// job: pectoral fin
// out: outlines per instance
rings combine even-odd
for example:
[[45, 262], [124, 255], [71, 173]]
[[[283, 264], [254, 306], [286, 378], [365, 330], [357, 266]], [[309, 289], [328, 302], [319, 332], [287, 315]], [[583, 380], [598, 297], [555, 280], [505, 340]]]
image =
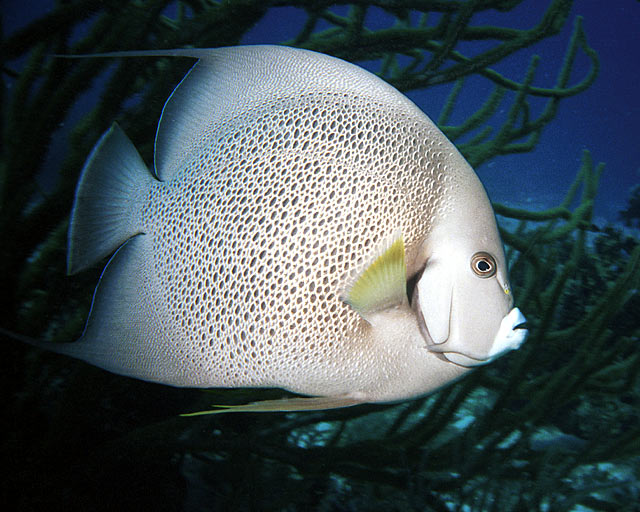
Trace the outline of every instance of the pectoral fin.
[[395, 306], [403, 305], [408, 303], [406, 292], [406, 269], [404, 245], [402, 235], [398, 232], [392, 240], [372, 262], [347, 288], [342, 297], [343, 301], [349, 305], [365, 319], [377, 312]]
[[352, 406], [364, 403], [364, 400], [356, 398], [350, 395], [341, 395], [339, 396], [315, 397], [300, 397], [272, 400], [268, 400], [240, 405], [223, 406], [217, 405], [213, 405], [213, 410], [182, 414], [185, 417], [204, 415], [243, 412], [288, 412], [332, 409]]

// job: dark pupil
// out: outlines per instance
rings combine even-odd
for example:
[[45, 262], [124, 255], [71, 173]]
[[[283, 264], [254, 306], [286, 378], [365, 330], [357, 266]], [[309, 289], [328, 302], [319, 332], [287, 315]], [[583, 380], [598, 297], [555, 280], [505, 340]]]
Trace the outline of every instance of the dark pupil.
[[477, 263], [477, 267], [480, 272], [486, 272], [490, 271], [491, 267], [490, 264], [483, 260], [482, 260]]

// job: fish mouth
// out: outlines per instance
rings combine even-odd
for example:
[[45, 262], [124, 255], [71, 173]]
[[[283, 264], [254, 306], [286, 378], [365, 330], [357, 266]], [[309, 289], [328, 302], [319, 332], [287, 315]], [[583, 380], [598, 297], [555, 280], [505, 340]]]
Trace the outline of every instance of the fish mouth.
[[518, 349], [524, 342], [528, 335], [528, 331], [526, 327], [526, 319], [518, 308], [514, 307], [502, 320], [498, 331], [494, 339], [491, 349], [486, 360], [490, 361], [498, 357], [508, 351]]
[[523, 323], [516, 325], [513, 328], [513, 330], [525, 330], [528, 334], [527, 323], [529, 323], [525, 320]]

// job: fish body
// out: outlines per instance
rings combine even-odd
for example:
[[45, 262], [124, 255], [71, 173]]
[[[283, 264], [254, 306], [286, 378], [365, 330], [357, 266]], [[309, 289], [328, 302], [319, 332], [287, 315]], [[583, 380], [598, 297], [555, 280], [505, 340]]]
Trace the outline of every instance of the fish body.
[[[249, 46], [203, 50], [182, 50], [168, 53], [200, 58], [166, 103], [156, 136], [154, 172], [150, 172], [123, 131], [115, 125], [101, 138], [87, 161], [78, 185], [69, 233], [68, 271], [74, 274], [115, 251], [102, 275], [83, 337], [56, 350], [120, 374], [176, 386], [205, 387], [278, 387], [328, 400], [334, 406], [365, 402], [395, 401], [423, 395], [461, 376], [465, 371], [521, 344], [527, 332], [517, 328], [525, 319], [513, 305], [502, 247], [489, 199], [473, 170], [432, 121], [401, 93], [377, 77], [352, 64], [315, 52], [275, 46]], [[409, 298], [406, 283], [415, 283], [415, 292]]]

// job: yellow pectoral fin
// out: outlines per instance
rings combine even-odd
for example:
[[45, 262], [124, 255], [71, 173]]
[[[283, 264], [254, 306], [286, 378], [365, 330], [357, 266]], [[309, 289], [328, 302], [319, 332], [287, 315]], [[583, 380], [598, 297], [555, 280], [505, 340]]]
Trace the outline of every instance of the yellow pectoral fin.
[[347, 289], [341, 300], [348, 304], [357, 312], [366, 319], [371, 314], [387, 308], [407, 303], [406, 286], [406, 269], [404, 245], [401, 233], [397, 233], [393, 238], [392, 242], [357, 278]]
[[268, 400], [240, 405], [223, 406], [215, 405], [213, 410], [182, 414], [180, 415], [185, 417], [215, 414], [242, 412], [287, 412], [302, 411], [321, 410], [347, 407], [365, 403], [365, 401], [348, 395], [341, 395], [339, 396], [315, 397], [301, 397], [272, 400]]

